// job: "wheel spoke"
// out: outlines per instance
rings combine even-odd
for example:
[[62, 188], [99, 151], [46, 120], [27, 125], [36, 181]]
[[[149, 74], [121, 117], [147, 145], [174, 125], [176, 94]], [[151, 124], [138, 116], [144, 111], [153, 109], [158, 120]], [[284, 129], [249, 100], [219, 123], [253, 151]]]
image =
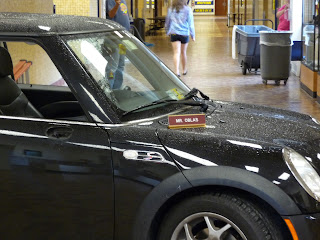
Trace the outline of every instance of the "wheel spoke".
[[211, 240], [220, 239], [220, 238], [224, 232], [228, 230], [232, 226], [229, 224], [227, 224], [222, 228], [218, 230], [217, 230], [214, 228], [215, 226], [211, 219], [208, 218], [210, 217], [205, 216], [204, 218], [208, 228], [209, 234], [209, 239]]
[[226, 224], [223, 228], [220, 229], [216, 232], [219, 232], [219, 236], [220, 236], [226, 231], [230, 228], [231, 228], [231, 225], [230, 224]]
[[184, 228], [186, 236], [186, 240], [194, 240], [193, 236], [191, 235], [193, 235], [192, 232], [191, 226], [187, 224], [184, 224]]
[[216, 230], [214, 228], [214, 223], [208, 218], [210, 217], [205, 216], [204, 218], [208, 228], [209, 232], [209, 236], [212, 236], [210, 235], [215, 234]]

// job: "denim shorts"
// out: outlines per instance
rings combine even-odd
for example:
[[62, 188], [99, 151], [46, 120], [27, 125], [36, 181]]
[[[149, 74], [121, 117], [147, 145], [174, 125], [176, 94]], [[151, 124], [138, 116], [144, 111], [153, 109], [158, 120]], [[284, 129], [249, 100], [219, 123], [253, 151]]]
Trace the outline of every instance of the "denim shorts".
[[185, 44], [189, 42], [189, 36], [184, 36], [176, 34], [172, 34], [170, 35], [171, 39], [171, 42], [179, 41], [183, 44]]

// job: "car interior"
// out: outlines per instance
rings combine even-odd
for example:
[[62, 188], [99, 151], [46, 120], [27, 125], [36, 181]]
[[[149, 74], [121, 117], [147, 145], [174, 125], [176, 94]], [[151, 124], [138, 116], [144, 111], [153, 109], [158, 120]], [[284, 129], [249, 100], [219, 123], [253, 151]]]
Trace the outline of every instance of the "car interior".
[[8, 115], [21, 116], [25, 117], [26, 116], [36, 117], [40, 118], [44, 116], [32, 105], [13, 79], [13, 67], [11, 57], [8, 51], [4, 48], [0, 46], [0, 104], [0, 108], [3, 114]]
[[8, 50], [4, 47], [0, 45], [0, 115], [27, 117], [42, 118], [77, 121], [89, 121], [79, 103], [71, 91], [68, 86], [59, 86], [34, 84], [18, 83], [15, 79], [13, 68], [14, 68], [11, 56]]

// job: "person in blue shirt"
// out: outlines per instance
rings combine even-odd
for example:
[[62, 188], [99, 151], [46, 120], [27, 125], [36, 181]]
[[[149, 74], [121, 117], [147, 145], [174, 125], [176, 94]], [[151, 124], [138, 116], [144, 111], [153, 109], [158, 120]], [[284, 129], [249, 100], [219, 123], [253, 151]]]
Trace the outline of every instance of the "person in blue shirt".
[[[107, 0], [107, 5], [106, 3], [107, 11], [107, 15], [109, 19], [114, 21], [120, 24], [124, 27], [129, 31], [130, 29], [130, 24], [128, 10], [127, 5], [125, 0]], [[120, 55], [119, 58], [119, 62], [118, 67], [114, 75], [109, 81], [110, 87], [113, 89], [118, 89], [122, 86], [123, 80], [123, 74], [125, 63], [125, 55]], [[107, 74], [110, 75], [110, 73]]]
[[189, 39], [190, 34], [192, 39], [195, 42], [195, 30], [194, 25], [193, 14], [191, 8], [187, 6], [187, 0], [173, 0], [172, 5], [168, 10], [165, 25], [166, 30], [168, 35], [170, 35], [170, 39], [172, 44], [173, 50], [173, 57], [175, 70], [176, 74], [180, 77], [180, 72], [179, 68], [180, 62], [180, 55], [181, 57], [182, 67], [183, 71], [183, 75], [187, 75], [187, 50]]

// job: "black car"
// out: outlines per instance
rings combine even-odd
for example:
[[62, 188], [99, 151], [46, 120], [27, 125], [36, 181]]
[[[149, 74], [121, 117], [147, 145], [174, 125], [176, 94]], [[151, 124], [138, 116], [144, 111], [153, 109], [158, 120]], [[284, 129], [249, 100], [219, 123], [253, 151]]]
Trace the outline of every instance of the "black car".
[[[317, 120], [303, 114], [260, 106], [212, 100], [197, 89], [190, 89], [135, 37], [119, 25], [111, 21], [98, 18], [18, 13], [0, 13], [0, 198], [0, 239], [76, 239], [193, 240], [197, 239], [222, 240], [246, 239], [250, 240], [271, 239], [276, 240], [293, 239], [305, 240], [320, 239], [320, 126]], [[173, 129], [168, 116], [199, 116], [205, 116], [206, 125]], [[116, 81], [120, 81], [120, 88], [112, 86]], [[124, 68], [119, 67], [120, 58], [124, 63]]]

